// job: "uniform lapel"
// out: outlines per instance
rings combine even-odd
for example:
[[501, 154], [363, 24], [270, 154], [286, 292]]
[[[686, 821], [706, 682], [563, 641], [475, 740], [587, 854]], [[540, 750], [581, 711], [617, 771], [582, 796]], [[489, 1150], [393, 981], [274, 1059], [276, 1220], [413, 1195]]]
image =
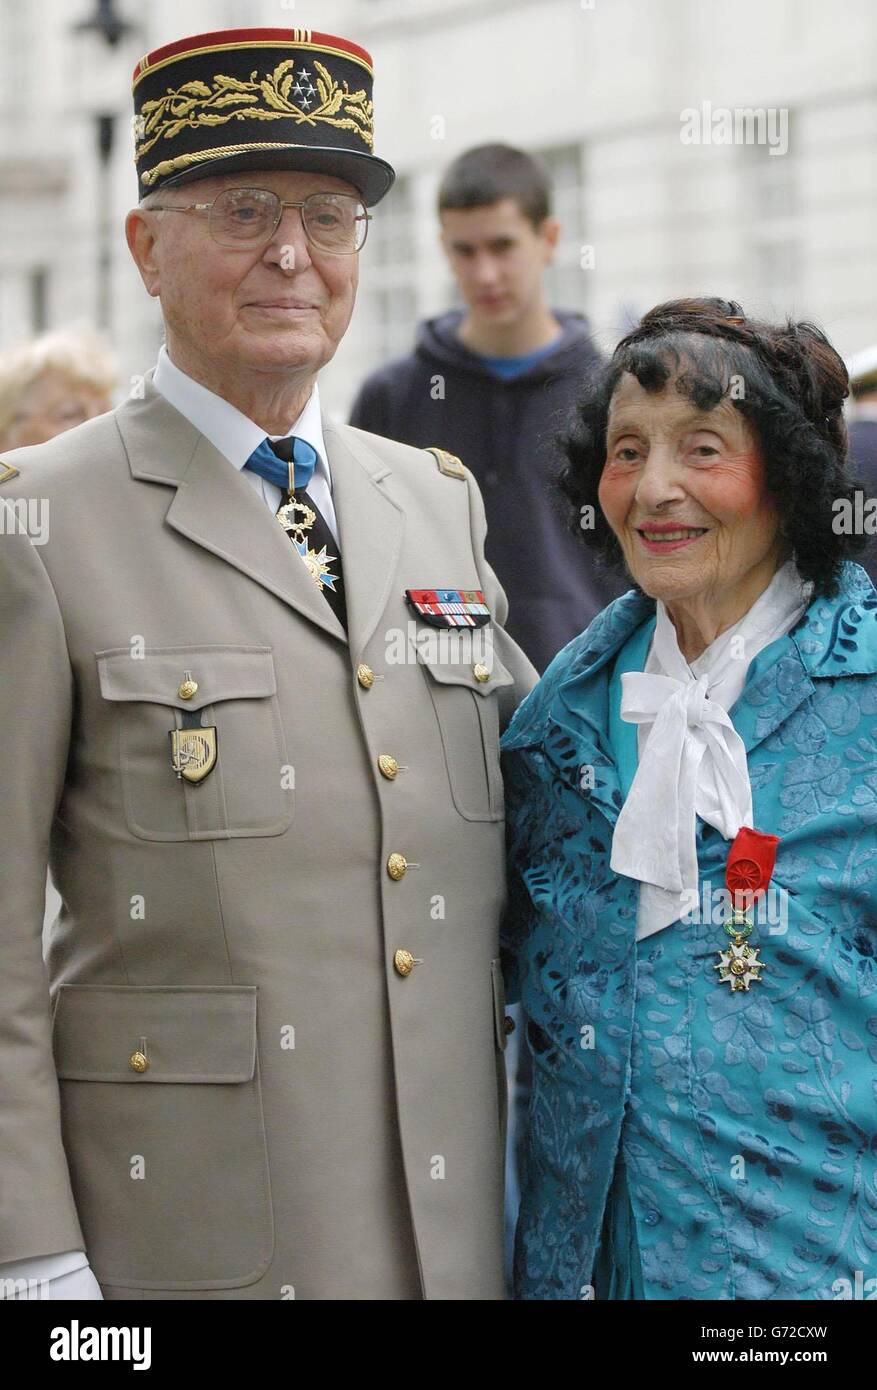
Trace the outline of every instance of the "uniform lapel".
[[391, 474], [390, 468], [346, 426], [338, 426], [324, 415], [323, 430], [332, 482], [333, 500], [338, 522], [346, 595], [349, 642], [354, 659], [364, 649], [388, 603], [400, 560], [405, 520], [403, 510], [388, 495], [383, 480]]
[[116, 413], [133, 477], [146, 482], [170, 484], [175, 490], [165, 517], [167, 525], [247, 575], [336, 639], [346, 641], [343, 627], [315, 585], [288, 538], [246, 479], [203, 435], [153, 388], [148, 379], [144, 399], [129, 402]]

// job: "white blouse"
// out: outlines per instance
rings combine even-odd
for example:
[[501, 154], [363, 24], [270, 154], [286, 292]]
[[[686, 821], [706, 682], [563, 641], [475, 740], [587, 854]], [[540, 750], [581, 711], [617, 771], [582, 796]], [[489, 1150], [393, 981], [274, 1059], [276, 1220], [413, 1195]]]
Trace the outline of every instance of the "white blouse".
[[643, 671], [622, 674], [621, 718], [638, 725], [638, 768], [613, 833], [611, 869], [641, 881], [636, 937], [640, 940], [672, 924], [698, 903], [699, 883], [695, 836], [697, 815], [731, 841], [742, 826], [752, 827], [752, 797], [745, 748], [728, 712], [743, 691], [750, 663], [763, 648], [788, 632], [810, 604], [813, 585], [803, 583], [791, 559], [780, 567], [760, 596], [740, 621], [722, 633], [689, 665], [679, 649], [675, 628], [663, 602], [658, 600], [656, 626]]

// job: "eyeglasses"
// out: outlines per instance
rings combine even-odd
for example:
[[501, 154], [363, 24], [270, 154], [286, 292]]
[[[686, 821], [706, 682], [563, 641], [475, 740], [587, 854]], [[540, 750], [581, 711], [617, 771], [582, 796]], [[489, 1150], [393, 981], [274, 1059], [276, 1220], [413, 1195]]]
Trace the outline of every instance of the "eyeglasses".
[[294, 207], [301, 209], [302, 223], [307, 240], [314, 249], [327, 254], [350, 255], [360, 250], [365, 241], [371, 217], [360, 200], [350, 195], [339, 193], [315, 193], [300, 201], [285, 201], [269, 190], [233, 187], [224, 190], [210, 203], [156, 207], [153, 211], [208, 212], [208, 231], [213, 240], [222, 246], [245, 249], [267, 244], [279, 225], [285, 208]]

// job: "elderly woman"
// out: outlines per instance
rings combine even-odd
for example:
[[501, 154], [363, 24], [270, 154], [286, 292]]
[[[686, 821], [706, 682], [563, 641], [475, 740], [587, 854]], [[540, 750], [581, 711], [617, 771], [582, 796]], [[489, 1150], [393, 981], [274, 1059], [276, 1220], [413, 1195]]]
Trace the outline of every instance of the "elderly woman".
[[112, 408], [112, 395], [119, 376], [112, 358], [101, 337], [89, 328], [57, 329], [0, 353], [0, 449], [11, 449], [44, 442], [67, 430]]
[[626, 567], [635, 585], [559, 653], [503, 737], [511, 875], [504, 947], [509, 997], [521, 1000], [534, 1073], [515, 1261], [516, 1297], [537, 1299], [831, 1299], [854, 1296], [858, 1271], [877, 1272], [877, 593], [852, 556], [863, 542], [833, 524], [855, 491], [845, 466], [844, 364], [812, 325], [749, 322], [737, 305], [719, 300], [685, 300], [658, 306], [625, 338], [582, 404], [563, 480], [586, 544]]

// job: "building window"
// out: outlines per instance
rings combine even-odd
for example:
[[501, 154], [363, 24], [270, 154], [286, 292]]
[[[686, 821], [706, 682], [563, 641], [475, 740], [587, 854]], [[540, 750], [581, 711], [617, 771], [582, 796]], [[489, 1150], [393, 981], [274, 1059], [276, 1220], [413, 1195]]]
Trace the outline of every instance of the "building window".
[[411, 178], [400, 174], [387, 198], [379, 207], [370, 226], [364, 255], [365, 261], [362, 285], [367, 306], [367, 318], [377, 363], [410, 352], [418, 312], [415, 231]]
[[577, 143], [544, 148], [535, 152], [548, 169], [552, 183], [552, 208], [561, 223], [561, 235], [554, 262], [545, 275], [545, 293], [548, 305], [559, 309], [584, 310], [589, 294], [589, 271], [582, 266], [583, 248], [587, 245], [584, 176], [584, 146]]
[[40, 334], [48, 329], [48, 273], [46, 267], [35, 267], [30, 271], [29, 278], [30, 304], [30, 316], [31, 328], [34, 334]]
[[21, 4], [19, 0], [0, 0], [0, 31], [3, 41], [0, 47], [0, 68], [3, 78], [0, 88], [0, 108], [5, 122], [17, 129], [26, 126], [27, 99], [22, 99], [22, 94], [31, 94], [33, 90], [34, 66], [34, 55], [40, 47], [35, 41], [33, 7]]
[[788, 150], [784, 154], [774, 155], [767, 144], [743, 144], [739, 146], [742, 192], [740, 206], [751, 211], [746, 223], [745, 242], [752, 271], [752, 290], [768, 311], [781, 314], [792, 311], [800, 283], [801, 246], [800, 235], [800, 182], [791, 112], [788, 118]]

